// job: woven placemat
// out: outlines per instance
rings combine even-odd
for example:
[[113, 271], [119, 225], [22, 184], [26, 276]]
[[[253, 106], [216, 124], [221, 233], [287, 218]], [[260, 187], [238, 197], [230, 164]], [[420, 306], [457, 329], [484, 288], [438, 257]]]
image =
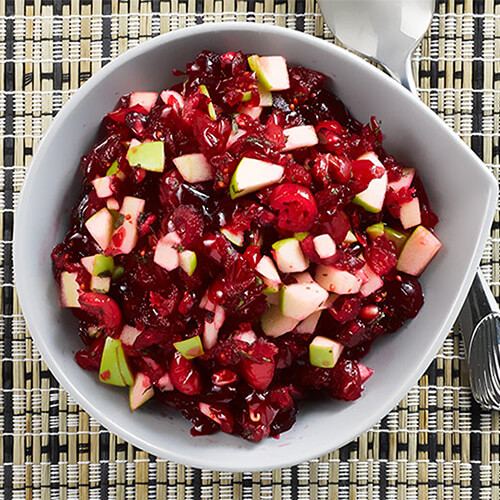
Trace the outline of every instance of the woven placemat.
[[[156, 458], [129, 445], [108, 432], [76, 405], [51, 375], [30, 338], [14, 290], [12, 264], [12, 234], [14, 210], [28, 166], [46, 128], [73, 92], [105, 63], [136, 44], [164, 32], [199, 23], [234, 20], [278, 24], [333, 41], [314, 0], [180, 0], [162, 1], [80, 0], [32, 1], [4, 0], [0, 2], [0, 156], [4, 160], [0, 173], [1, 244], [0, 417], [0, 499], [27, 498], [59, 499], [76, 498], [262, 499], [266, 498], [301, 499], [500, 499], [499, 413], [482, 411], [472, 401], [462, 346], [458, 334], [452, 332], [425, 375], [400, 404], [374, 428], [340, 450], [299, 466], [269, 472], [236, 474], [201, 471]], [[462, 136], [498, 177], [500, 101], [500, 51], [500, 6], [497, 0], [441, 0], [430, 30], [414, 57], [421, 99]], [[484, 253], [484, 270], [498, 295], [500, 282], [499, 261], [500, 240], [498, 212], [491, 237]]]

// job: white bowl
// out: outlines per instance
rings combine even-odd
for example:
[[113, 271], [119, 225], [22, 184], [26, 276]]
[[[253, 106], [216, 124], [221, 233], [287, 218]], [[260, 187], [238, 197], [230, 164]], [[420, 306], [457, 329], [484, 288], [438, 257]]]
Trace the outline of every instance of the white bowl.
[[[30, 331], [45, 361], [61, 384], [85, 410], [112, 432], [150, 453], [191, 466], [218, 470], [245, 471], [272, 469], [293, 464], [325, 454], [349, 442], [371, 427], [392, 409], [418, 380], [440, 347], [458, 313], [476, 270], [494, 212], [497, 193], [496, 181], [483, 164], [440, 119], [407, 91], [381, 72], [355, 56], [329, 43], [295, 31], [258, 24], [226, 23], [204, 25], [170, 33], [147, 42], [116, 59], [85, 83], [55, 119], [33, 159], [17, 211], [14, 248], [17, 291]], [[419, 315], [399, 332], [378, 340], [365, 362], [375, 370], [362, 397], [354, 403], [330, 401], [306, 404], [299, 412], [296, 425], [278, 439], [267, 439], [257, 445], [223, 433], [194, 439], [189, 433], [191, 424], [177, 413], [150, 404], [133, 413], [128, 409], [127, 391], [99, 383], [96, 376], [79, 368], [72, 357], [81, 346], [75, 321], [70, 313], [59, 307], [49, 256], [52, 248], [66, 233], [69, 208], [74, 204], [80, 180], [77, 163], [93, 142], [100, 121], [105, 113], [113, 108], [119, 96], [134, 90], [160, 90], [178, 81], [172, 74], [172, 68], [182, 68], [203, 49], [225, 52], [240, 49], [247, 53], [283, 54], [292, 65], [302, 65], [321, 71], [330, 77], [329, 84], [357, 118], [366, 122], [372, 114], [381, 120], [388, 151], [407, 163], [418, 167], [434, 208], [441, 220], [436, 230], [444, 246], [421, 279], [427, 300]]]

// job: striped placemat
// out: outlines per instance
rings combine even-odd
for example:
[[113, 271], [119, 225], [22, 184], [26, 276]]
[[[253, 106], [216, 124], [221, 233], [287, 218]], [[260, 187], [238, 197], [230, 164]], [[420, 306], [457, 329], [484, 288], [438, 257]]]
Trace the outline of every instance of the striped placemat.
[[[90, 499], [157, 498], [180, 499], [388, 499], [500, 499], [500, 425], [498, 412], [481, 411], [472, 401], [462, 346], [458, 334], [452, 332], [426, 374], [399, 405], [374, 428], [340, 450], [298, 466], [269, 472], [234, 474], [197, 470], [156, 458], [129, 445], [108, 432], [76, 405], [50, 374], [26, 330], [13, 285], [12, 256], [12, 234], [14, 210], [31, 159], [48, 124], [75, 90], [102, 66], [128, 48], [161, 33], [204, 22], [239, 21], [272, 23], [332, 40], [314, 0], [127, 0], [80, 0], [32, 1], [2, 0], [0, 6], [0, 157], [4, 159], [0, 174], [1, 243], [0, 400], [0, 499]], [[497, 0], [438, 0], [438, 12], [414, 60], [422, 100], [451, 125], [498, 176], [500, 101], [500, 6]], [[500, 282], [499, 261], [500, 239], [497, 213], [493, 232], [484, 254], [484, 270], [498, 295]]]

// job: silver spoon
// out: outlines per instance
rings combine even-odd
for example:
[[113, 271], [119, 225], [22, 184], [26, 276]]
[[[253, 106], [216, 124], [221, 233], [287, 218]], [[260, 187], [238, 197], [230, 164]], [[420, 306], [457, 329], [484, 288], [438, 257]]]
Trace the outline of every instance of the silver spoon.
[[[417, 92], [411, 69], [411, 55], [429, 27], [435, 9], [435, 0], [318, 0], [321, 9], [326, 22], [338, 40], [351, 50], [380, 64], [391, 76], [417, 96]], [[498, 305], [481, 271], [478, 270], [467, 299], [459, 315], [459, 319], [468, 362], [472, 393], [478, 403], [487, 409], [500, 409], [500, 314]]]

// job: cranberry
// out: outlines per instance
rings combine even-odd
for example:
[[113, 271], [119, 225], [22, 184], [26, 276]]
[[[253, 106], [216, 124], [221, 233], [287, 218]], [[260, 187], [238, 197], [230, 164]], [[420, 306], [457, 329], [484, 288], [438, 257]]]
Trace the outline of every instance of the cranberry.
[[352, 320], [346, 323], [337, 337], [340, 342], [345, 346], [349, 348], [355, 347], [360, 344], [367, 340], [367, 334], [366, 327], [362, 321], [355, 319], [357, 320]]
[[217, 371], [212, 374], [211, 379], [213, 384], [219, 386], [223, 386], [231, 384], [237, 380], [237, 374], [229, 369], [222, 369]]
[[98, 326], [112, 332], [117, 330], [121, 326], [122, 320], [121, 310], [116, 302], [110, 297], [103, 294], [92, 292], [87, 292], [80, 295], [79, 301], [83, 311], [90, 315], [96, 322]]
[[194, 245], [199, 242], [202, 237], [204, 229], [204, 220], [203, 215], [196, 207], [189, 205], [182, 205], [177, 207], [170, 219], [169, 228], [170, 228], [178, 233], [184, 245], [189, 246]]
[[340, 296], [334, 301], [332, 305], [329, 309], [330, 314], [334, 317], [334, 319], [340, 323], [345, 323], [356, 318], [360, 312], [361, 306], [361, 299], [356, 296]]
[[353, 401], [359, 398], [363, 389], [362, 382], [357, 363], [350, 360], [340, 360], [332, 370], [330, 392], [333, 397], [346, 400], [347, 401]]
[[201, 393], [202, 385], [200, 376], [194, 365], [193, 361], [185, 358], [180, 352], [176, 352], [173, 357], [170, 363], [169, 373], [174, 387], [180, 392], [187, 395], [196, 395]]
[[282, 184], [274, 188], [271, 199], [271, 207], [279, 212], [278, 219], [278, 227], [284, 230], [291, 231], [305, 231], [309, 230], [316, 218], [318, 211], [316, 202], [310, 190], [303, 186], [296, 184]]
[[240, 363], [240, 368], [241, 374], [250, 386], [257, 390], [262, 391], [266, 389], [273, 379], [275, 367], [274, 356], [277, 354], [278, 350], [274, 344], [259, 339], [242, 359]]
[[389, 273], [397, 264], [397, 250], [395, 245], [393, 242], [389, 241], [383, 236], [382, 236], [375, 239], [365, 250], [365, 258], [370, 266], [379, 276], [383, 276]]
[[98, 371], [100, 364], [105, 341], [104, 338], [99, 338], [93, 342], [89, 350], [82, 349], [78, 351], [75, 355], [75, 359], [78, 365], [82, 368], [86, 370], [93, 371]]

